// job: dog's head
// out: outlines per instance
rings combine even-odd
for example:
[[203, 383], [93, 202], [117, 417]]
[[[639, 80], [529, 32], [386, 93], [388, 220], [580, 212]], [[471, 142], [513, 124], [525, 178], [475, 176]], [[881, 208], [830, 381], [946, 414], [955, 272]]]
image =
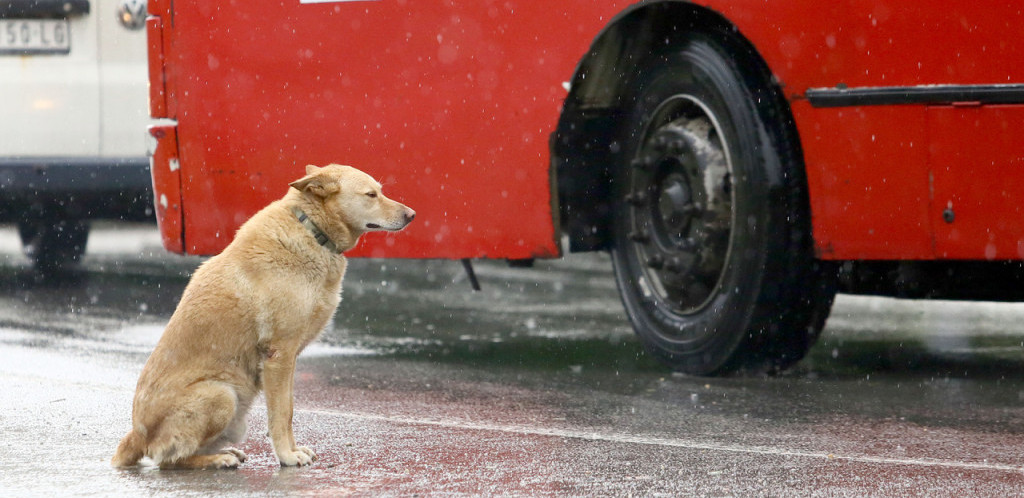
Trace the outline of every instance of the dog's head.
[[334, 221], [342, 223], [351, 231], [357, 234], [369, 231], [383, 230], [394, 231], [401, 230], [411, 222], [416, 215], [415, 211], [400, 203], [386, 197], [382, 193], [380, 184], [369, 175], [353, 167], [331, 164], [321, 168], [313, 165], [306, 166], [306, 176], [290, 184], [313, 202], [322, 205], [324, 214]]

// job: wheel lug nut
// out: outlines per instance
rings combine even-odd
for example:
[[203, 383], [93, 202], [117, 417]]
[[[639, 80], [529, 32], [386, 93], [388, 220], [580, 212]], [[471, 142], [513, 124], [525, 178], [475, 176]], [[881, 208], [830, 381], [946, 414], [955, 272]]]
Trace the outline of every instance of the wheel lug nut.
[[625, 201], [635, 206], [639, 206], [645, 203], [647, 199], [647, 195], [642, 192], [636, 192], [625, 195]]
[[647, 156], [634, 158], [630, 163], [631, 167], [639, 169], [644, 170], [648, 169], [652, 164], [652, 160]]
[[649, 233], [645, 229], [640, 229], [630, 233], [628, 236], [631, 241], [642, 243], [646, 243], [649, 239]]
[[682, 260], [678, 257], [671, 257], [666, 265], [666, 269], [673, 272], [682, 272], [683, 268]]
[[654, 269], [661, 269], [664, 265], [664, 258], [660, 255], [656, 254], [649, 257], [647, 264], [650, 267]]

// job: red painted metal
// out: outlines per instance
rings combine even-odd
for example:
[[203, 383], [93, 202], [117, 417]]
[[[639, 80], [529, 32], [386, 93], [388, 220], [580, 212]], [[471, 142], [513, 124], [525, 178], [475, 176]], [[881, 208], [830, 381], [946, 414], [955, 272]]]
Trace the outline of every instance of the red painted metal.
[[148, 61], [148, 67], [150, 116], [156, 118], [167, 118], [166, 97], [164, 82], [164, 60], [162, 39], [163, 35], [162, 17], [150, 16], [146, 21], [147, 37], [149, 41], [147, 57]]
[[[813, 109], [802, 97], [808, 88], [851, 87], [920, 86], [944, 84], [1003, 84], [1024, 82], [1024, 45], [1013, 42], [1024, 28], [1024, 11], [1016, 1], [995, 1], [978, 4], [948, 0], [895, 4], [873, 0], [853, 0], [842, 2], [724, 2], [715, 5], [759, 49], [788, 95], [804, 149], [810, 190], [815, 242], [820, 256], [833, 259], [985, 259], [988, 238], [977, 229], [971, 233], [986, 240], [954, 251], [938, 249], [947, 237], [940, 210], [932, 207], [930, 176], [936, 174], [928, 149], [937, 141], [929, 138], [925, 105], [878, 108]], [[974, 136], [1002, 147], [1002, 159], [1024, 156], [1024, 142], [1014, 139], [1012, 127], [988, 129], [989, 137]], [[1012, 201], [980, 214], [977, 223], [987, 226], [1004, 225], [1017, 214]], [[967, 163], [948, 179], [954, 183], [996, 181], [972, 172]], [[1020, 258], [1016, 241], [1005, 240], [998, 257]], [[1024, 185], [1014, 184], [1005, 191], [1008, 199], [1024, 200]], [[1010, 162], [1001, 162], [979, 174], [1005, 176], [997, 170], [1010, 167]], [[962, 123], [946, 122], [945, 138], [954, 138]], [[977, 110], [978, 114], [1000, 113], [996, 105]]]
[[157, 145], [153, 152], [151, 173], [153, 178], [156, 215], [163, 245], [168, 250], [180, 253], [184, 251], [182, 236], [182, 218], [181, 189], [179, 171], [179, 161], [177, 155], [178, 145], [176, 135], [176, 127], [169, 125], [159, 125], [149, 127], [149, 133], [156, 139]]
[[931, 259], [933, 251], [928, 209], [929, 195], [924, 110], [923, 106], [897, 106], [821, 109], [810, 109], [806, 101], [795, 101], [792, 106], [794, 114], [805, 118], [798, 120], [807, 167], [808, 180], [811, 192], [812, 219], [818, 255], [825, 258], [848, 259]]
[[928, 113], [929, 160], [934, 177], [934, 196], [929, 217], [941, 221], [947, 209], [952, 216], [952, 222], [935, 221], [936, 257], [955, 259], [986, 259], [991, 260], [1024, 259], [1024, 150], [1019, 131], [1024, 123], [1024, 106], [999, 106], [988, 108], [978, 106], [930, 108]]
[[400, 235], [371, 234], [356, 251], [357, 255], [403, 257], [487, 257], [510, 258], [550, 257], [559, 255], [547, 144], [566, 92], [562, 87], [601, 24], [599, 18], [588, 18], [589, 26], [554, 12], [544, 2], [420, 2], [396, 1], [301, 4], [297, 1], [223, 3], [175, 0], [172, 38], [164, 45], [169, 117], [177, 119], [186, 252], [203, 254], [216, 253], [230, 240], [236, 227], [257, 210], [286, 191], [288, 182], [300, 177], [306, 164], [344, 163], [362, 168], [383, 182], [387, 193], [418, 210], [417, 222]]
[[[357, 255], [404, 257], [545, 257], [559, 254], [547, 144], [566, 94], [562, 88], [596, 36], [622, 11], [652, 4], [620, 1], [450, 0], [443, 2], [396, 0], [303, 4], [296, 1], [223, 3], [177, 0], [153, 0], [150, 11], [162, 19], [161, 40], [167, 117], [176, 118], [185, 252], [207, 254], [221, 250], [242, 220], [282, 193], [307, 163], [343, 162], [363, 168], [383, 181], [389, 193], [418, 210], [418, 221], [400, 236], [371, 235], [357, 251]], [[1022, 258], [1016, 199], [1024, 199], [1024, 181], [1001, 182], [1001, 202], [982, 201], [986, 188], [956, 189], [967, 181], [990, 187], [1014, 172], [1024, 154], [1013, 134], [1021, 112], [992, 105], [970, 110], [932, 109], [919, 105], [818, 109], [803, 98], [808, 88], [1024, 83], [1024, 44], [1014, 42], [1024, 30], [1024, 10], [1012, 1], [990, 1], [981, 5], [952, 0], [895, 4], [876, 0], [818, 1], [709, 0], [701, 3], [722, 14], [753, 44], [774, 73], [790, 103], [804, 152], [810, 190], [815, 243], [820, 257], [835, 259], [983, 259], [991, 254], [990, 233], [995, 233], [995, 258]], [[942, 220], [944, 203], [953, 198], [957, 215], [952, 225]], [[944, 158], [961, 149], [954, 166]], [[987, 156], [984, 144], [999, 148]]]

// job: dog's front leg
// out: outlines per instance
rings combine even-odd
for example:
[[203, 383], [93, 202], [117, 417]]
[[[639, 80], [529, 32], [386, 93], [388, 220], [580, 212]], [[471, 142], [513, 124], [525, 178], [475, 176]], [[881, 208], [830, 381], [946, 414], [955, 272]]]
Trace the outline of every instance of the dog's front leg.
[[267, 402], [269, 431], [275, 452], [282, 466], [298, 466], [310, 464], [317, 457], [310, 448], [296, 446], [292, 430], [294, 369], [296, 355], [275, 350], [265, 361], [263, 375], [264, 388]]

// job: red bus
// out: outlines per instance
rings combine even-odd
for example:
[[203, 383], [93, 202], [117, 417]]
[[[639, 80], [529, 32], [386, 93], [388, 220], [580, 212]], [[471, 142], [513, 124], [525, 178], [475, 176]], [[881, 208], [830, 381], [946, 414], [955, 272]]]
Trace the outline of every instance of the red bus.
[[420, 214], [402, 237], [368, 238], [353, 255], [375, 257], [530, 260], [557, 257], [565, 251], [611, 250], [619, 291], [636, 332], [653, 355], [684, 373], [711, 374], [743, 368], [784, 368], [803, 357], [825, 323], [836, 290], [916, 297], [1020, 300], [1024, 238], [1024, 144], [1019, 131], [1024, 121], [1024, 8], [1010, 0], [906, 2], [847, 0], [840, 2], [737, 0], [672, 1], [402, 0], [287, 0], [226, 3], [191, 0], [150, 0], [148, 24], [150, 92], [155, 148], [152, 167], [159, 224], [165, 246], [176, 253], [214, 254], [224, 247], [243, 220], [281, 194], [308, 164], [347, 163], [368, 171]]

